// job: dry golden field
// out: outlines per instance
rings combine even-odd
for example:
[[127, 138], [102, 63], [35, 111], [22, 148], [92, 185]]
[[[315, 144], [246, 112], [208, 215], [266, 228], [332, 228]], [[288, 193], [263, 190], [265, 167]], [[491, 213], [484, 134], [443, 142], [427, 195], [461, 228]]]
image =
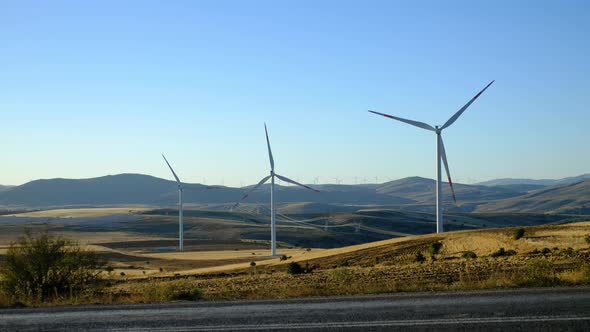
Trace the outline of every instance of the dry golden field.
[[[174, 232], [178, 224], [174, 216], [155, 217], [142, 215], [141, 220], [129, 220], [125, 229], [117, 230], [119, 223], [110, 228], [100, 229], [67, 226], [67, 218], [88, 218], [129, 212], [130, 208], [112, 209], [87, 209], [40, 211], [34, 217], [58, 216], [53, 221], [28, 223], [27, 228], [34, 232], [46, 231], [72, 239], [89, 249], [95, 251], [113, 267], [112, 271], [103, 273], [107, 286], [94, 302], [137, 302], [174, 300], [179, 289], [190, 293], [198, 291], [200, 299], [270, 298], [356, 294], [418, 290], [459, 289], [577, 284], [589, 282], [583, 269], [590, 261], [590, 245], [584, 238], [590, 234], [590, 222], [525, 227], [524, 236], [516, 241], [513, 237], [515, 227], [462, 231], [402, 237], [333, 249], [304, 248], [280, 245], [277, 252], [285, 258], [270, 256], [269, 242], [261, 240], [242, 240], [233, 233], [215, 240], [193, 236], [185, 242], [186, 252], [176, 252], [177, 241]], [[187, 217], [187, 224], [198, 223], [191, 231], [196, 235], [203, 234], [207, 230], [230, 226], [237, 228], [238, 222], [225, 220], [220, 225], [216, 219]], [[4, 223], [0, 235], [0, 257], [23, 230], [23, 224]], [[307, 272], [295, 275], [286, 272], [294, 261], [300, 264]], [[443, 243], [440, 251], [432, 257], [428, 251], [433, 242]], [[514, 251], [514, 255], [491, 257], [501, 248]], [[463, 258], [465, 252], [473, 252], [477, 258]], [[151, 233], [134, 231], [145, 226]], [[264, 228], [259, 224], [254, 224], [253, 228]], [[163, 228], [169, 233], [160, 233]]]
[[124, 214], [141, 212], [149, 210], [151, 208], [140, 206], [125, 206], [127, 207], [105, 208], [83, 208], [61, 209], [45, 210], [23, 213], [19, 213], [18, 216], [25, 217], [35, 217], [58, 218], [70, 218], [93, 217], [98, 217], [116, 214]]
[[[590, 245], [584, 238], [590, 234], [590, 221], [572, 224], [526, 227], [524, 237], [515, 241], [512, 237], [514, 228], [443, 233], [395, 239], [330, 250], [301, 250], [285, 251], [291, 258], [285, 261], [262, 255], [256, 256], [256, 267], [245, 263], [179, 271], [175, 274], [163, 273], [156, 278], [151, 277], [120, 280], [112, 285], [107, 292], [110, 300], [127, 302], [148, 301], [166, 301], [174, 298], [175, 292], [191, 294], [198, 288], [201, 299], [253, 299], [313, 296], [345, 295], [420, 290], [456, 290], [507, 287], [573, 285], [590, 283]], [[311, 269], [311, 272], [294, 275], [286, 272], [289, 264], [295, 261]], [[440, 252], [433, 259], [429, 257], [429, 247], [433, 241], [439, 241], [443, 244]], [[500, 248], [516, 251], [515, 255], [491, 257]], [[475, 252], [478, 258], [467, 259], [461, 256], [467, 251]], [[419, 252], [425, 256], [425, 262], [417, 262], [415, 258]]]

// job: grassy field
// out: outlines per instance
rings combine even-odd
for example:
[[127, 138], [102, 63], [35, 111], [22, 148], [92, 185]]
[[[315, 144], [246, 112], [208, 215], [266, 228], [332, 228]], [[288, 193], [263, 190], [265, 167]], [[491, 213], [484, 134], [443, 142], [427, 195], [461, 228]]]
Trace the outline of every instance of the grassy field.
[[[183, 294], [205, 299], [279, 298], [301, 296], [318, 296], [424, 290], [565, 285], [572, 285], [590, 282], [590, 272], [584, 270], [590, 260], [590, 245], [584, 238], [590, 234], [590, 222], [524, 227], [524, 236], [517, 240], [513, 238], [514, 228], [477, 229], [400, 237], [407, 234], [390, 227], [381, 227], [373, 231], [390, 239], [352, 245], [341, 239], [357, 235], [358, 241], [376, 238], [363, 234], [367, 228], [380, 227], [370, 221], [391, 218], [402, 221], [403, 214], [393, 211], [365, 210], [358, 213], [366, 218], [357, 233], [354, 228], [326, 231], [315, 226], [284, 223], [279, 224], [279, 253], [285, 257], [271, 257], [268, 239], [269, 226], [263, 218], [257, 219], [250, 215], [230, 214], [226, 212], [194, 211], [187, 212], [185, 252], [176, 252], [177, 217], [168, 210], [154, 212], [146, 209], [117, 208], [113, 209], [82, 209], [41, 211], [25, 214], [26, 222], [0, 222], [0, 261], [8, 246], [27, 228], [34, 232], [46, 231], [75, 240], [108, 261], [113, 270], [104, 274], [106, 288], [91, 298], [64, 299], [64, 303], [109, 302], [147, 302], [186, 299]], [[299, 240], [303, 238], [328, 237], [327, 243], [341, 243], [339, 248], [321, 248], [296, 244], [315, 242]], [[351, 214], [346, 212], [331, 216], [331, 224], [349, 223]], [[300, 274], [287, 273], [292, 262], [297, 262], [307, 272]], [[440, 251], [432, 256], [430, 249], [434, 242], [441, 242]], [[472, 216], [464, 216], [461, 222], [476, 219]], [[495, 216], [500, 224], [508, 216]], [[130, 215], [119, 221], [116, 215]], [[476, 258], [464, 258], [467, 252]]]
[[124, 214], [144, 212], [150, 210], [150, 208], [144, 207], [136, 207], [130, 206], [128, 207], [106, 208], [82, 208], [62, 209], [44, 210], [31, 212], [19, 213], [18, 216], [25, 217], [33, 217], [56, 218], [76, 218], [97, 217], [101, 217], [116, 214]]
[[[119, 301], [164, 301], [174, 297], [172, 290], [200, 290], [199, 296], [205, 299], [251, 299], [363, 294], [388, 292], [428, 290], [454, 290], [532, 286], [548, 286], [586, 284], [590, 283], [590, 245], [584, 239], [590, 232], [590, 222], [562, 225], [525, 227], [525, 236], [518, 240], [513, 239], [513, 229], [498, 229], [415, 236], [336, 249], [287, 252], [292, 257], [284, 261], [266, 256], [258, 257], [255, 267], [245, 263], [182, 271], [174, 275], [164, 273], [158, 278], [135, 278], [113, 284], [108, 291], [110, 298]], [[287, 272], [290, 263], [295, 261], [310, 268], [311, 272], [294, 275]], [[439, 240], [442, 244], [441, 251], [432, 258], [429, 252], [430, 244]], [[501, 248], [515, 251], [513, 255], [493, 257]], [[463, 254], [468, 251], [476, 254], [477, 258], [464, 258]], [[426, 259], [421, 263], [416, 260], [418, 253]]]

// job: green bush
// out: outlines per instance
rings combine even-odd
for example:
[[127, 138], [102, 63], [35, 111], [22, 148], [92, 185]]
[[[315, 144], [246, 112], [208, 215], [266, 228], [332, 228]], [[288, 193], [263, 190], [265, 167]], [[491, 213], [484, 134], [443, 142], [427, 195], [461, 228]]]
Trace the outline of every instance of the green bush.
[[521, 227], [520, 228], [516, 228], [513, 233], [513, 239], [516, 240], [517, 240], [523, 237], [525, 233], [525, 229]]
[[431, 257], [433, 257], [439, 253], [443, 245], [442, 242], [438, 241], [437, 241], [430, 243], [429, 249], [429, 253]]
[[578, 251], [570, 247], [561, 250], [561, 254], [562, 254], [569, 257], [573, 257], [577, 255], [578, 253]]
[[292, 275], [295, 275], [303, 273], [303, 269], [300, 264], [299, 264], [296, 262], [292, 262], [288, 264], [287, 272]]
[[59, 237], [50, 236], [47, 232], [35, 236], [28, 230], [25, 235], [16, 242], [11, 244], [6, 254], [6, 259], [0, 271], [0, 290], [14, 300], [36, 302], [43, 302], [53, 299], [76, 296], [94, 289], [99, 284], [101, 270], [107, 267], [105, 262], [101, 261], [94, 252], [83, 250], [76, 242]]
[[545, 255], [550, 254], [552, 253], [551, 249], [547, 248], [543, 248], [541, 251], [542, 254]]
[[467, 251], [463, 253], [462, 257], [466, 259], [473, 259], [477, 258], [477, 256], [475, 252], [471, 251]]
[[288, 258], [286, 255], [283, 255], [280, 257], [280, 261], [284, 261], [289, 259]]
[[587, 244], [590, 244], [590, 234], [589, 234], [585, 236], [584, 239]]
[[511, 256], [515, 255], [518, 253], [514, 250], [506, 250], [502, 247], [497, 251], [492, 253], [491, 256], [492, 257], [496, 257]]

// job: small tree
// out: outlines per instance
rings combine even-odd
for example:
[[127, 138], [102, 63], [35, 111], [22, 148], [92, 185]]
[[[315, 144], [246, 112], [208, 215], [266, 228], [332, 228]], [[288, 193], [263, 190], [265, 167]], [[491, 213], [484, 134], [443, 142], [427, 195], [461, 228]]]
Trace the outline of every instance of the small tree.
[[467, 251], [463, 253], [462, 257], [466, 259], [473, 259], [477, 258], [477, 256], [475, 252], [471, 251]]
[[288, 273], [294, 275], [303, 273], [303, 269], [300, 264], [299, 264], [296, 262], [293, 262], [289, 263], [287, 271]]
[[100, 279], [101, 270], [106, 267], [105, 262], [99, 260], [94, 252], [84, 250], [75, 242], [59, 237], [50, 236], [47, 232], [35, 236], [28, 230], [24, 237], [20, 238], [16, 243], [12, 243], [7, 252], [5, 263], [0, 270], [0, 290], [15, 300], [42, 302], [52, 298], [62, 297], [66, 295], [77, 295], [92, 288]]
[[516, 240], [517, 240], [523, 237], [525, 233], [525, 229], [521, 227], [515, 229], [513, 233], [513, 239]]
[[420, 252], [419, 252], [415, 254], [415, 261], [421, 263], [423, 263], [426, 259], [422, 253]]
[[438, 241], [437, 241], [430, 243], [429, 249], [429, 253], [431, 257], [431, 258], [435, 258], [435, 254], [436, 256], [440, 251], [443, 245], [442, 242]]

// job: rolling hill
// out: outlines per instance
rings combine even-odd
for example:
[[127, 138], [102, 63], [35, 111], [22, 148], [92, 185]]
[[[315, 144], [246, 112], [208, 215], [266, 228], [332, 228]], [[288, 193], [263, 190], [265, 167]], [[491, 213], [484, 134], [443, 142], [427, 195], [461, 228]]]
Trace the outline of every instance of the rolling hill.
[[[150, 176], [137, 174], [120, 174], [88, 179], [60, 179], [38, 180], [0, 192], [0, 205], [35, 207], [64, 206], [140, 204], [162, 206], [177, 204], [177, 187], [175, 182]], [[377, 185], [318, 185], [319, 193], [312, 192], [295, 186], [276, 186], [276, 192], [279, 202], [308, 202], [323, 205], [329, 204], [346, 205], [377, 205], [393, 207], [412, 206], [419, 210], [429, 210], [434, 203], [434, 181], [429, 179], [413, 177]], [[187, 204], [205, 204], [234, 203], [251, 187], [237, 188], [218, 186], [210, 187], [199, 184], [185, 184], [184, 199]], [[474, 186], [457, 184], [456, 189], [462, 204], [482, 200], [515, 197], [522, 193], [517, 191], [483, 186]], [[249, 195], [247, 203], [267, 203], [271, 185], [265, 185]], [[446, 200], [450, 209], [454, 209], [449, 195]]]
[[[379, 193], [392, 196], [408, 198], [419, 204], [430, 205], [434, 204], [433, 197], [435, 190], [436, 184], [435, 180], [418, 177], [409, 177], [402, 179], [388, 182], [378, 186], [375, 190]], [[512, 189], [474, 185], [468, 185], [455, 183], [454, 187], [459, 206], [470, 203], [507, 198], [516, 197], [523, 193]], [[446, 181], [443, 185], [443, 197], [446, 204], [452, 207], [452, 199], [450, 187]]]
[[[37, 180], [0, 191], [0, 206], [34, 208], [78, 206], [110, 206], [125, 205], [174, 206], [177, 202], [177, 186], [175, 182], [141, 174], [121, 174], [87, 179], [59, 179]], [[346, 185], [325, 184], [316, 186], [321, 192], [317, 193], [294, 186], [277, 185], [276, 192], [279, 203], [286, 213], [314, 213], [349, 212], [372, 207], [429, 213], [434, 212], [435, 180], [418, 177], [410, 177], [380, 184]], [[551, 186], [542, 186], [526, 184], [500, 184], [495, 186], [455, 184], [457, 204], [453, 203], [448, 184], [443, 184], [444, 207], [447, 212], [456, 213], [485, 212], [585, 214], [589, 213], [590, 189], [590, 179], [581, 182]], [[185, 184], [184, 199], [188, 206], [217, 210], [227, 210], [251, 187], [237, 188], [196, 184]], [[250, 204], [268, 204], [270, 185], [264, 185], [250, 195], [246, 202]]]
[[522, 185], [545, 186], [549, 186], [563, 184], [568, 184], [575, 183], [589, 179], [590, 179], [590, 173], [572, 177], [568, 177], [560, 179], [544, 179], [508, 178], [496, 179], [488, 181], [477, 183], [478, 185], [491, 186], [499, 186]]
[[0, 192], [7, 190], [13, 187], [13, 186], [0, 185]]
[[495, 211], [527, 213], [550, 213], [573, 214], [590, 214], [590, 179], [579, 182], [570, 184], [550, 186], [544, 189], [538, 190], [522, 196], [494, 201], [481, 205], [474, 210], [477, 212], [495, 212]]

